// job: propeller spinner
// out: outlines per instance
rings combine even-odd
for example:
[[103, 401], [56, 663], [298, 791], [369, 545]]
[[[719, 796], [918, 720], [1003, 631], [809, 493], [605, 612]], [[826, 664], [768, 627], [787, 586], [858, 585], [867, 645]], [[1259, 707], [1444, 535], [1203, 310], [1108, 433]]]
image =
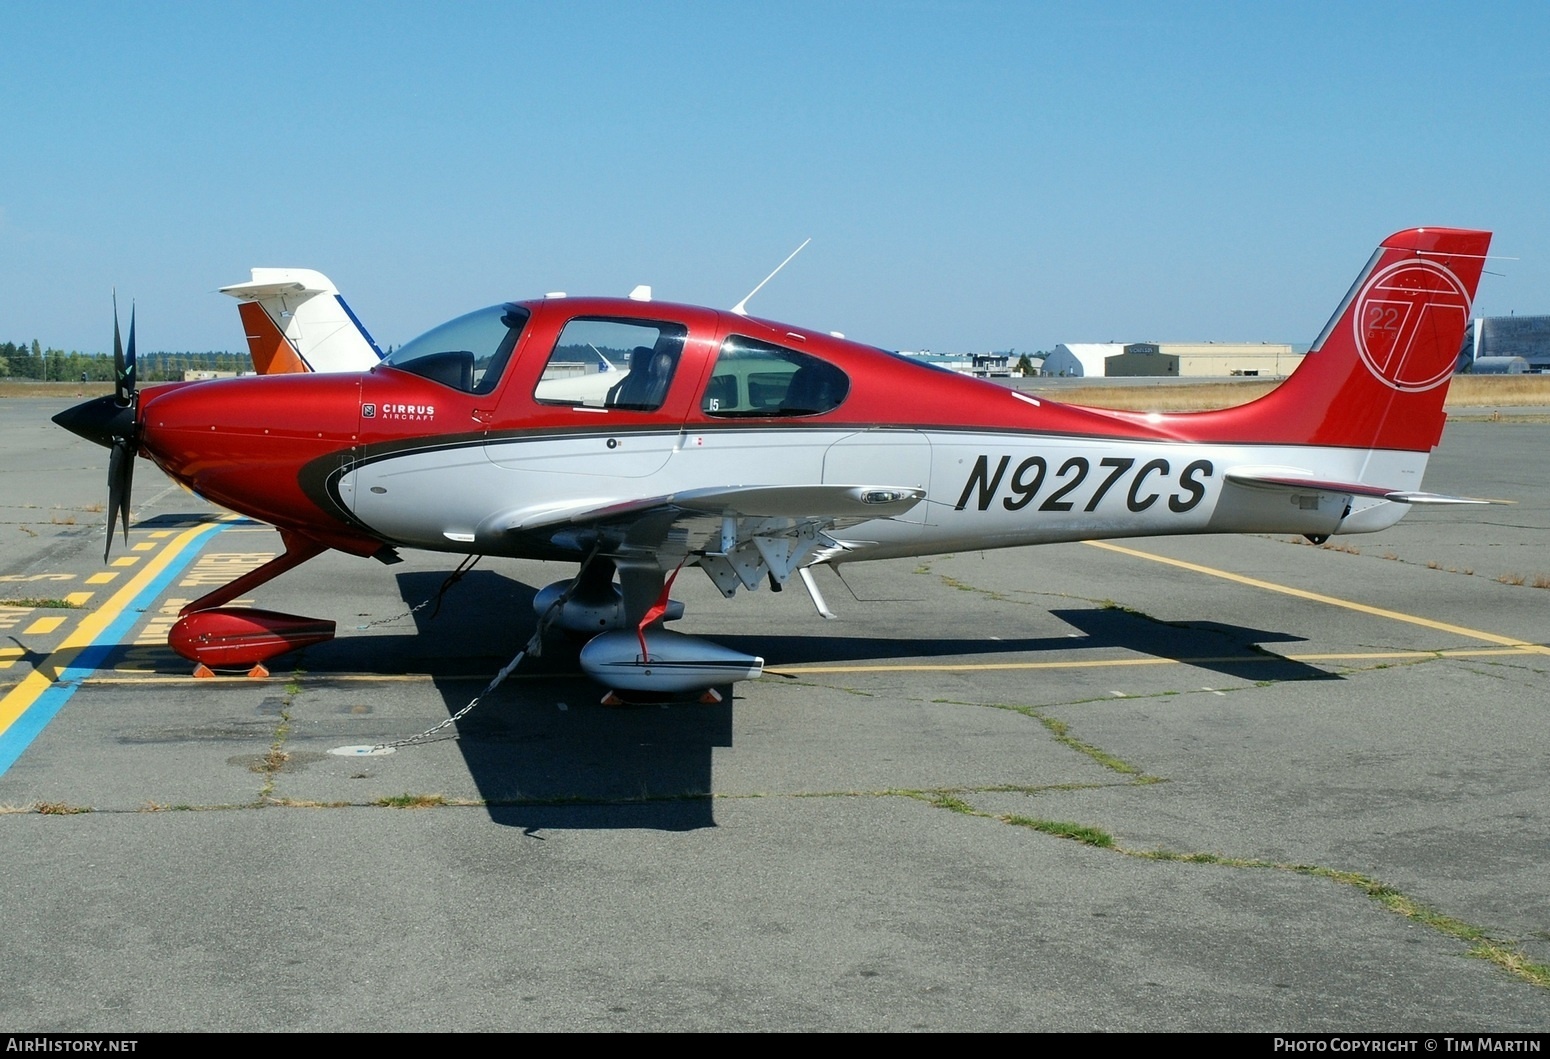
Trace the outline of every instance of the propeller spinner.
[[107, 533], [104, 554], [105, 562], [111, 550], [112, 532], [116, 521], [121, 521], [126, 546], [128, 542], [129, 507], [139, 430], [136, 415], [137, 391], [135, 387], [135, 311], [132, 305], [127, 351], [121, 340], [115, 297], [114, 302], [114, 356], [115, 390], [113, 395], [94, 399], [69, 408], [53, 417], [53, 422], [80, 436], [110, 449], [108, 480]]

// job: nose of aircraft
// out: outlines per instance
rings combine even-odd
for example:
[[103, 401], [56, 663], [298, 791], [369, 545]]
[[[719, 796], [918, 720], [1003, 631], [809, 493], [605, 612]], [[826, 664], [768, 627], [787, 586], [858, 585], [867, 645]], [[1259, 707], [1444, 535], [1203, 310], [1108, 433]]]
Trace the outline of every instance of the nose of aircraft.
[[135, 424], [135, 412], [132, 404], [120, 404], [116, 398], [110, 395], [86, 401], [66, 409], [51, 418], [54, 423], [90, 441], [108, 448], [113, 447], [114, 439], [129, 436]]
[[140, 391], [135, 438], [137, 450], [182, 484], [210, 501], [284, 528], [339, 528], [307, 493], [309, 466], [326, 469], [350, 458], [359, 421], [359, 377], [349, 373], [334, 375], [281, 375], [194, 382]]

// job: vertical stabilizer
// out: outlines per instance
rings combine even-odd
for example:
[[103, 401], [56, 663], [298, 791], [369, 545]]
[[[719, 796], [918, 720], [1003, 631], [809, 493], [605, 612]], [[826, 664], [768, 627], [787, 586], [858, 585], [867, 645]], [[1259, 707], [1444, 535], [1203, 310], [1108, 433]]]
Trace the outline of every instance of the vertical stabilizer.
[[380, 361], [383, 355], [326, 275], [307, 269], [253, 268], [250, 282], [220, 288], [222, 292], [240, 300], [239, 309], [254, 366], [259, 375], [304, 372], [351, 372], [368, 370]]

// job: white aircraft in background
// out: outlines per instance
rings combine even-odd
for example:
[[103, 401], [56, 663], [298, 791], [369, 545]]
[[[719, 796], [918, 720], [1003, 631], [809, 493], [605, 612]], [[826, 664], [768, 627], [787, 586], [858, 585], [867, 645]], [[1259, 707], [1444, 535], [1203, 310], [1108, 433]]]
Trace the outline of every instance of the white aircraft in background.
[[[384, 355], [328, 277], [314, 270], [281, 268], [252, 268], [250, 282], [222, 287], [220, 291], [237, 299], [251, 358], [257, 375], [367, 372], [384, 360]], [[556, 399], [573, 399], [580, 403], [606, 400], [608, 393], [622, 382], [628, 369], [621, 369], [598, 349], [578, 350], [576, 361], [555, 364], [545, 379], [547, 394]], [[638, 285], [629, 296], [634, 301], [651, 301], [650, 287]]]

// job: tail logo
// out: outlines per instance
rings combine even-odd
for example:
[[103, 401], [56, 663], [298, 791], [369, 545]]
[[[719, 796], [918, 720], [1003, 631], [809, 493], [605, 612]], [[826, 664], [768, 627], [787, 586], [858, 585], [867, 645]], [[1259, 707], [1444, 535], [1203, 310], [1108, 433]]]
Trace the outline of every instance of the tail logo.
[[1467, 289], [1455, 274], [1440, 264], [1422, 259], [1407, 259], [1373, 274], [1358, 296], [1353, 317], [1356, 344], [1362, 360], [1376, 378], [1398, 391], [1415, 392], [1430, 390], [1446, 382], [1452, 374], [1471, 306]]

